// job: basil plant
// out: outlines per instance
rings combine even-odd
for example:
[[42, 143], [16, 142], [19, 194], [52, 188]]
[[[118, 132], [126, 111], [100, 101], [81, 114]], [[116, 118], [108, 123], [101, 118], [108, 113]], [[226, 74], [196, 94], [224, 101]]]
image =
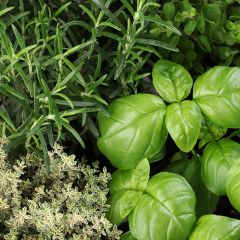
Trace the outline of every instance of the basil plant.
[[[240, 67], [216, 66], [201, 75], [194, 81], [188, 71], [180, 65], [166, 60], [160, 60], [154, 64], [152, 74], [154, 87], [159, 95], [147, 94], [138, 94], [125, 97], [113, 101], [104, 112], [100, 112], [98, 116], [100, 135], [97, 143], [99, 149], [117, 169], [113, 174], [109, 187], [110, 192], [108, 217], [113, 224], [120, 224], [128, 220], [130, 231], [124, 234], [122, 239], [154, 240], [219, 239], [240, 240], [240, 220], [213, 215], [219, 196], [227, 195], [233, 207], [240, 213], [240, 144], [231, 139], [231, 135], [226, 137], [227, 129], [232, 128], [240, 128]], [[162, 172], [150, 177], [150, 163], [164, 158], [165, 143], [169, 134], [179, 149], [179, 157], [173, 157], [171, 162]], [[188, 159], [189, 152], [193, 154], [194, 158]], [[219, 230], [213, 230], [217, 222]], [[194, 150], [195, 145], [198, 151]]]

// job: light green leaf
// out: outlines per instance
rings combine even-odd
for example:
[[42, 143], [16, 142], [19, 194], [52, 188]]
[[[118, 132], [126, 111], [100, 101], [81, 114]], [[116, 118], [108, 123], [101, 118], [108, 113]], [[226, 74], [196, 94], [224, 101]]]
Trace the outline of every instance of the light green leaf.
[[69, 123], [65, 122], [62, 118], [61, 123], [65, 129], [69, 131], [78, 141], [83, 148], [85, 148], [85, 144], [79, 133], [72, 127], [71, 127]]
[[14, 9], [14, 7], [9, 7], [7, 8], [6, 8], [0, 11], [0, 17], [6, 13]]
[[0, 83], [0, 93], [1, 93], [6, 96], [7, 96], [16, 102], [22, 105], [28, 109], [30, 109], [29, 105], [27, 105], [31, 102], [30, 101], [29, 99], [25, 98], [25, 96], [21, 95], [21, 93], [15, 89], [6, 84], [2, 83], [1, 85]]
[[139, 163], [136, 167], [136, 168], [128, 170], [123, 171], [118, 169], [112, 175], [112, 179], [109, 184], [109, 189], [111, 194], [123, 190], [131, 189], [139, 191], [144, 191], [147, 185], [149, 179], [150, 169], [149, 163], [147, 158], [146, 158], [139, 162]]
[[173, 45], [173, 44], [153, 39], [140, 38], [136, 38], [135, 40], [137, 44], [138, 43], [158, 47], [169, 50], [170, 51], [178, 52], [180, 50], [174, 46]]
[[195, 81], [193, 91], [193, 97], [196, 101], [200, 107], [203, 113], [216, 125], [228, 128], [239, 128], [240, 126], [240, 68], [238, 67], [217, 66], [209, 70], [203, 74]]
[[139, 94], [121, 98], [116, 100], [109, 105], [107, 110], [108, 114], [100, 112], [98, 116], [98, 121], [101, 135], [98, 141], [98, 146], [100, 150], [109, 160], [117, 168], [124, 170], [134, 168], [138, 163], [138, 162], [144, 158], [151, 158], [160, 152], [165, 142], [167, 135], [167, 133], [164, 122], [165, 116], [165, 106], [163, 102], [159, 97], [149, 94]]
[[237, 160], [232, 166], [227, 176], [226, 188], [227, 190], [227, 195], [231, 203], [235, 209], [239, 212], [240, 212], [240, 159]]
[[133, 236], [134, 237], [139, 240], [176, 240], [176, 235], [178, 240], [186, 240], [195, 222], [195, 196], [193, 190], [182, 176], [172, 173], [163, 172], [156, 175], [151, 178], [145, 191], [134, 210], [129, 217], [130, 230]]
[[113, 13], [112, 15], [112, 12], [105, 6], [103, 1], [101, 0], [93, 0], [94, 3], [109, 17], [115, 24], [116, 25], [123, 31], [121, 32], [125, 32], [125, 28], [124, 27], [119, 21]]
[[169, 30], [170, 30], [180, 36], [182, 35], [180, 31], [171, 24], [170, 24], [166, 21], [165, 21], [160, 18], [156, 16], [154, 17], [150, 16], [146, 16], [143, 18], [147, 21], [152, 22], [164, 27]]
[[116, 224], [117, 225], [121, 224], [136, 206], [143, 193], [142, 191], [128, 190], [125, 190], [117, 192], [115, 194], [110, 196], [108, 200], [108, 204], [111, 206], [106, 216], [112, 224]]
[[187, 152], [192, 150], [197, 141], [200, 132], [201, 122], [201, 112], [197, 104], [192, 101], [187, 100], [180, 103], [173, 103], [167, 107], [166, 116], [166, 120], [165, 120], [168, 131], [171, 136], [176, 144], [182, 151]]
[[56, 12], [54, 12], [53, 16], [56, 18], [58, 16], [72, 3], [70, 2], [68, 2], [66, 3], [59, 8]]
[[1, 108], [0, 111], [0, 119], [2, 118], [7, 125], [11, 127], [13, 131], [17, 131], [17, 130], [14, 124], [10, 118], [7, 112], [4, 112]]
[[12, 28], [15, 35], [17, 41], [21, 49], [27, 48], [26, 47], [25, 42], [21, 35], [17, 29], [13, 24], [12, 27]]
[[96, 27], [97, 21], [92, 12], [87, 8], [83, 5], [80, 4], [79, 6], [89, 17], [93, 22]]
[[175, 102], [179, 102], [187, 97], [190, 93], [192, 87], [193, 81], [190, 75], [186, 69], [180, 65], [167, 60], [159, 60], [154, 64], [153, 69], [152, 76], [153, 74], [153, 84], [155, 88], [161, 97], [166, 101], [171, 103]]
[[44, 136], [39, 130], [38, 133], [38, 134], [41, 146], [41, 149], [43, 152], [44, 163], [47, 171], [49, 175], [50, 171], [50, 160], [48, 154], [47, 144]]
[[237, 143], [229, 139], [221, 139], [221, 140], [214, 142], [209, 143], [206, 147], [203, 154], [201, 161], [201, 170], [202, 178], [204, 182], [208, 189], [218, 196], [226, 195], [226, 185], [227, 175], [230, 169], [234, 162], [240, 160], [240, 144]]
[[121, 1], [131, 14], [133, 17], [135, 13], [135, 12], [132, 5], [130, 4], [128, 0], [121, 0]]
[[112, 179], [109, 184], [110, 193], [111, 195], [109, 199], [110, 208], [107, 214], [108, 219], [114, 224], [119, 224], [128, 216], [130, 212], [134, 209], [147, 185], [149, 178], [150, 171], [150, 167], [147, 159], [143, 159], [137, 166], [135, 169], [131, 170], [124, 171], [120, 170], [116, 170], [112, 175]]
[[239, 240], [240, 232], [240, 221], [236, 219], [229, 218], [224, 216], [210, 215], [205, 215], [200, 218], [197, 222], [193, 231], [189, 239], [190, 240], [214, 240], [212, 239], [221, 240]]

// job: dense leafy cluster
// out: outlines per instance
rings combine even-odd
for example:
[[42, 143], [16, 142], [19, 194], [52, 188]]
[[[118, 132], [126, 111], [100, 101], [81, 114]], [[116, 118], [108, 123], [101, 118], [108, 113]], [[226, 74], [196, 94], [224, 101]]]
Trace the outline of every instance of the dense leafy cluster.
[[[0, 193], [0, 239], [120, 239], [120, 233], [116, 226], [128, 220], [129, 228], [124, 223], [122, 240], [176, 240], [217, 239], [240, 240], [240, 223], [238, 219], [240, 208], [240, 165], [239, 124], [240, 114], [240, 60], [239, 56], [240, 36], [240, 0], [169, 0], [165, 1], [149, 0], [93, 0], [89, 1], [73, 0], [2, 0], [0, 4]], [[64, 153], [63, 148], [82, 157], [88, 155], [91, 161], [104, 158], [100, 152], [117, 168], [109, 184], [110, 175], [105, 169], [101, 172], [95, 163], [92, 168], [84, 162], [75, 160], [75, 156]], [[224, 197], [229, 202], [228, 217], [217, 215], [216, 207]]]
[[[239, 84], [240, 68], [236, 67], [218, 66], [210, 69], [195, 80], [194, 85], [191, 76], [185, 68], [178, 64], [165, 60], [158, 60], [153, 67], [153, 85], [160, 96], [148, 94], [137, 94], [115, 100], [108, 106], [107, 113], [103, 112], [99, 113], [98, 118], [101, 135], [98, 140], [98, 146], [100, 150], [118, 170], [113, 173], [110, 185], [110, 202], [111, 208], [108, 214], [109, 219], [115, 224], [119, 224], [128, 219], [131, 236], [139, 240], [147, 239], [154, 240], [176, 239], [176, 234], [179, 240], [192, 239], [199, 239], [202, 229], [208, 231], [208, 239], [227, 237], [232, 240], [240, 239], [240, 221], [212, 215], [206, 215], [214, 212], [219, 196], [227, 195], [234, 208], [239, 212], [240, 206], [239, 196], [240, 190], [239, 181], [240, 144], [231, 140], [231, 136], [219, 139], [225, 135], [227, 128], [239, 128], [240, 98]], [[164, 161], [164, 146], [168, 133], [181, 151], [179, 157], [175, 158], [163, 171], [149, 178], [149, 162], [157, 156], [158, 160]], [[227, 224], [221, 232], [211, 233], [215, 217], [221, 225]], [[190, 93], [193, 85], [193, 100], [186, 100]], [[198, 147], [203, 149], [196, 149], [199, 153], [193, 150], [199, 139]], [[194, 228], [196, 218], [201, 217]], [[181, 153], [192, 153], [186, 156]], [[235, 231], [230, 232], [234, 225]], [[208, 229], [208, 224], [212, 225]]]
[[[182, 37], [171, 36], [172, 41], [175, 43], [179, 50], [179, 53], [161, 52], [165, 58], [184, 65], [188, 69], [190, 69], [198, 74], [204, 72], [209, 66], [218, 65], [229, 65], [240, 66], [239, 44], [240, 42], [239, 25], [239, 15], [240, 7], [238, 1], [231, 1], [225, 0], [221, 1], [217, 0], [208, 1], [200, 0], [192, 0], [188, 1], [182, 0], [180, 1], [164, 1], [162, 8], [161, 15], [163, 20], [168, 21], [178, 28], [182, 33]], [[159, 29], [153, 26], [149, 33], [155, 36], [158, 35], [164, 42], [171, 34], [171, 32]]]
[[49, 152], [49, 156], [51, 163], [51, 170], [49, 174], [43, 164], [42, 159], [38, 159], [34, 153], [30, 154], [17, 160], [8, 158], [3, 149], [3, 144], [1, 141], [0, 150], [0, 213], [1, 217], [0, 234], [1, 239], [63, 239], [100, 239], [104, 236], [108, 239], [118, 239], [120, 234], [116, 227], [111, 224], [105, 217], [108, 206], [106, 203], [108, 190], [107, 185], [110, 175], [104, 168], [102, 173], [98, 169], [97, 163], [92, 167], [83, 162], [77, 163], [74, 155], [68, 155], [64, 153], [62, 147], [55, 145], [53, 151]]
[[80, 143], [82, 147], [85, 147], [84, 139], [90, 131], [93, 136], [97, 136], [98, 132], [94, 123], [95, 117], [92, 113], [100, 110], [108, 103], [103, 99], [108, 99], [135, 91], [138, 81], [150, 74], [142, 71], [142, 67], [148, 60], [151, 54], [159, 56], [158, 49], [163, 48], [174, 51], [178, 50], [170, 44], [156, 39], [148, 38], [147, 30], [151, 21], [179, 35], [181, 34], [176, 28], [157, 17], [152, 17], [161, 8], [155, 1], [151, 2], [140, 0], [132, 5], [126, 1], [119, 3], [112, 1], [103, 2], [99, 1], [84, 2], [80, 4], [76, 1], [72, 2], [43, 1], [26, 3], [22, 0], [18, 2], [4, 1], [0, 14], [1, 18], [0, 31], [0, 54], [1, 58], [0, 71], [1, 76], [0, 87], [0, 99], [1, 103], [0, 114], [0, 129], [4, 123], [6, 127], [6, 133], [10, 142], [9, 148], [24, 144], [28, 148], [32, 147], [45, 150], [45, 159], [47, 163], [47, 146], [53, 146], [54, 141], [66, 141], [70, 139], [74, 144]]

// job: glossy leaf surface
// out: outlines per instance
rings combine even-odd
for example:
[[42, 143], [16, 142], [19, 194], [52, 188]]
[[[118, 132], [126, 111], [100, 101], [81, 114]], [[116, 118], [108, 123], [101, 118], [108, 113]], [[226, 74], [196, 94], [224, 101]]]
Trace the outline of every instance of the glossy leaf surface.
[[225, 195], [226, 193], [226, 185], [227, 175], [230, 169], [234, 162], [240, 160], [240, 144], [237, 143], [229, 139], [221, 139], [221, 140], [214, 142], [209, 143], [206, 147], [203, 154], [201, 161], [201, 172], [203, 180], [208, 189], [218, 196]]
[[112, 174], [112, 178], [109, 183], [109, 190], [112, 195], [116, 192], [123, 190], [130, 190], [128, 189], [135, 190], [144, 191], [147, 186], [147, 185], [149, 178], [150, 170], [150, 166], [148, 160], [146, 158], [139, 162], [135, 169], [127, 170], [117, 170]]
[[189, 73], [185, 68], [180, 65], [170, 61], [166, 60], [159, 60], [154, 64], [153, 69], [152, 75], [153, 79], [153, 84], [155, 88], [159, 94], [165, 101], [170, 103], [179, 102], [187, 97], [190, 93], [192, 87], [193, 81], [190, 74]]
[[102, 112], [98, 115], [98, 119], [101, 136], [98, 140], [98, 146], [101, 152], [108, 158], [112, 165], [120, 169], [125, 170], [134, 168], [144, 157], [151, 158], [159, 153], [164, 145], [167, 135], [167, 131], [164, 123], [165, 117], [165, 105], [159, 97], [149, 94], [138, 94], [118, 99], [110, 104], [108, 107], [108, 115]]
[[189, 239], [190, 240], [239, 240], [240, 234], [240, 222], [239, 220], [217, 215], [205, 215], [200, 218], [197, 222], [193, 231]]
[[203, 74], [195, 81], [193, 91], [193, 97], [197, 102], [203, 112], [214, 124], [228, 128], [236, 128], [240, 127], [240, 68], [238, 67], [217, 66], [217, 67], [212, 68]]
[[165, 122], [169, 133], [178, 147], [184, 152], [188, 152], [192, 150], [197, 141], [200, 132], [201, 122], [201, 113], [199, 108], [195, 102], [187, 100], [180, 103], [176, 103], [172, 104], [167, 107], [166, 118]]
[[237, 160], [231, 168], [227, 176], [226, 188], [227, 190], [227, 195], [231, 203], [235, 209], [239, 212], [240, 212], [240, 160]]
[[205, 214], [212, 213], [216, 208], [217, 203], [218, 201], [218, 197], [217, 197], [208, 190], [204, 184], [201, 177], [201, 166], [199, 160], [200, 159], [192, 159], [190, 160], [178, 160], [173, 162], [165, 168], [165, 171], [176, 173], [182, 176], [186, 179], [193, 189], [195, 193], [196, 197], [196, 213], [197, 217], [199, 217]]
[[147, 159], [143, 159], [137, 166], [134, 170], [116, 170], [112, 175], [112, 179], [109, 183], [110, 197], [108, 201], [110, 208], [107, 214], [107, 218], [114, 224], [119, 224], [124, 221], [124, 220], [133, 209], [134, 209], [142, 195], [147, 185], [149, 179], [150, 169], [149, 163]]
[[145, 191], [134, 210], [129, 216], [130, 230], [133, 236], [139, 240], [175, 240], [177, 235], [178, 240], [185, 240], [188, 236], [195, 222], [195, 196], [193, 190], [184, 178], [179, 175], [173, 173], [161, 172], [151, 178]]
[[142, 191], [128, 190], [123, 190], [125, 191], [121, 191], [117, 192], [109, 197], [108, 202], [110, 206], [110, 208], [106, 215], [110, 222], [117, 225], [121, 224], [124, 220], [135, 207], [137, 204], [142, 195]]

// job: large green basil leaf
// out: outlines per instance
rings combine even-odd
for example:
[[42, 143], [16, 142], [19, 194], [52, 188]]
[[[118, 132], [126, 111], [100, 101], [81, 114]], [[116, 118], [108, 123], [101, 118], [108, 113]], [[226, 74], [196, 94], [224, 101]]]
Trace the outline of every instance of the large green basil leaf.
[[212, 141], [215, 141], [219, 139], [225, 135], [228, 129], [220, 126], [215, 125], [215, 124], [205, 117], [203, 115], [202, 119], [202, 123], [199, 137], [200, 141], [199, 144], [199, 148], [201, 148], [206, 144]]
[[99, 127], [101, 136], [98, 140], [98, 146], [101, 152], [109, 159], [113, 166], [123, 170], [134, 168], [144, 157], [151, 158], [159, 153], [163, 147], [167, 136], [167, 131], [164, 123], [165, 117], [165, 105], [160, 97], [149, 94], [137, 94], [115, 100], [108, 107], [108, 115], [101, 112], [98, 116]]
[[236, 161], [232, 167], [231, 168], [227, 176], [226, 188], [227, 190], [227, 195], [231, 203], [235, 209], [237, 209], [238, 212], [240, 212], [240, 161]]
[[168, 131], [178, 147], [184, 152], [188, 152], [192, 150], [197, 141], [200, 132], [201, 122], [201, 112], [197, 104], [192, 101], [187, 100], [180, 103], [176, 103], [172, 104], [167, 107], [166, 116], [166, 120], [165, 120]]
[[209, 70], [197, 78], [194, 84], [193, 93], [193, 97], [196, 101], [205, 115], [216, 125], [221, 126], [228, 128], [239, 128], [240, 126], [240, 68], [238, 67], [217, 66]]
[[193, 231], [189, 239], [190, 240], [239, 240], [240, 234], [240, 222], [239, 220], [217, 215], [205, 215], [200, 218], [197, 222]]
[[154, 64], [153, 69], [152, 75], [153, 79], [153, 84], [155, 88], [161, 97], [167, 102], [173, 103], [175, 102], [179, 102], [187, 97], [190, 93], [192, 87], [193, 81], [190, 74], [189, 73], [184, 67], [180, 65], [167, 60], [159, 60]]
[[134, 210], [129, 216], [130, 230], [133, 236], [139, 240], [176, 240], [176, 235], [178, 240], [184, 240], [188, 237], [195, 222], [195, 196], [191, 187], [183, 177], [173, 173], [161, 172], [151, 178], [145, 191]]
[[112, 174], [112, 178], [109, 184], [110, 197], [108, 200], [108, 204], [111, 206], [107, 214], [107, 218], [114, 224], [118, 224], [122, 223], [133, 209], [134, 209], [142, 195], [147, 185], [149, 179], [150, 169], [148, 159], [143, 159], [136, 167], [135, 169], [128, 170], [122, 171], [124, 170], [117, 170]]
[[201, 175], [201, 166], [199, 160], [200, 159], [195, 158], [191, 160], [180, 160], [172, 162], [172, 163], [165, 168], [165, 171], [167, 171], [179, 174], [185, 178], [194, 190], [196, 197], [196, 214], [197, 218], [205, 214], [212, 213], [216, 208], [217, 203], [218, 201], [218, 197], [213, 194], [207, 189], [202, 180]]
[[225, 195], [226, 193], [226, 185], [227, 175], [230, 169], [234, 162], [240, 160], [240, 144], [237, 143], [229, 139], [221, 139], [221, 140], [214, 142], [209, 143], [206, 147], [203, 154], [201, 161], [201, 172], [203, 180], [208, 189], [218, 196]]

